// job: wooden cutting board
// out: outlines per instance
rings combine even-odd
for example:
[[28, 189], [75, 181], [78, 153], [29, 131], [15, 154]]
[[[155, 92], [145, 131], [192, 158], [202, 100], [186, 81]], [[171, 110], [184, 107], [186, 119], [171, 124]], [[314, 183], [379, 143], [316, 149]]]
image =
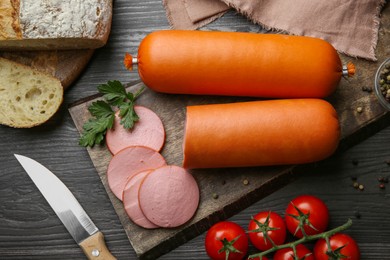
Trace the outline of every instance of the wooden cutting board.
[[[318, 164], [294, 166], [217, 169], [192, 170], [191, 172], [199, 184], [200, 190], [200, 204], [195, 216], [190, 222], [180, 228], [147, 230], [137, 226], [129, 220], [120, 201], [111, 192], [106, 181], [106, 170], [112, 156], [103, 144], [88, 150], [89, 154], [134, 249], [139, 257], [145, 259], [153, 259], [173, 249], [207, 230], [213, 223], [228, 218], [290, 182], [302, 171], [309, 170]], [[390, 8], [386, 8], [382, 17], [383, 26], [380, 30], [378, 47], [376, 51], [378, 58], [378, 62], [371, 62], [340, 55], [344, 64], [352, 60], [358, 70], [354, 78], [342, 80], [337, 90], [328, 100], [337, 110], [340, 120], [342, 136], [339, 152], [346, 149], [390, 124], [390, 115], [379, 105], [374, 92], [362, 91], [363, 87], [374, 88], [374, 78], [377, 67], [386, 57], [390, 57], [390, 50], [387, 45], [390, 41]], [[161, 154], [166, 158], [168, 164], [181, 165], [182, 159], [182, 141], [185, 116], [185, 109], [187, 105], [219, 103], [254, 100], [249, 98], [176, 95], [160, 94], [146, 89], [137, 102], [155, 111], [161, 118], [166, 131], [166, 142]], [[87, 107], [99, 97], [93, 96], [78, 102], [69, 108], [70, 113], [78, 130], [81, 131], [83, 123], [90, 117]], [[127, 87], [130, 92], [142, 87], [144, 83], [137, 83]], [[218, 194], [218, 199], [213, 198], [213, 194]], [[363, 110], [358, 113], [358, 106]]]
[[60, 80], [64, 89], [68, 88], [76, 78], [80, 75], [92, 56], [94, 50], [68, 50], [64, 51], [35, 51], [13, 52], [0, 52], [0, 56], [26, 65], [41, 71], [48, 73], [52, 75]]

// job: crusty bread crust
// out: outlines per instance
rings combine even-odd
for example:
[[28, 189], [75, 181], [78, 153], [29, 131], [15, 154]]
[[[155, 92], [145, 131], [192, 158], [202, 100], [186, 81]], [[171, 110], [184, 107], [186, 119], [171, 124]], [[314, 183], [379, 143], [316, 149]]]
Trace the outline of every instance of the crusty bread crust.
[[63, 100], [63, 88], [59, 80], [48, 74], [35, 70], [30, 67], [0, 57], [0, 124], [6, 125], [17, 128], [30, 128], [44, 123], [52, 117], [58, 110]]
[[86, 0], [82, 1], [76, 0], [51, 1], [39, 0], [2, 0], [0, 3], [0, 50], [42, 50], [65, 49], [95, 49], [104, 46], [108, 39], [111, 27], [112, 17], [112, 0]]
[[19, 21], [19, 0], [1, 0], [0, 3], [0, 40], [13, 40], [22, 38]]

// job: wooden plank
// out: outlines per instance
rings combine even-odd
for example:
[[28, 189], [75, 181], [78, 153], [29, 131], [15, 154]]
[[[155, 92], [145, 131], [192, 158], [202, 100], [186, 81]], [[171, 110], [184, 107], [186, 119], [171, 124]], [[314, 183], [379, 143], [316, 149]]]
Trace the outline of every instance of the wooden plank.
[[[138, 256], [142, 258], [154, 258], [171, 250], [208, 229], [213, 223], [231, 216], [242, 210], [261, 198], [275, 191], [294, 179], [295, 174], [302, 172], [315, 165], [273, 167], [264, 167], [221, 169], [191, 170], [201, 189], [200, 206], [194, 218], [188, 223], [180, 228], [170, 229], [145, 230], [135, 225], [128, 219], [121, 203], [111, 192], [108, 187], [105, 174], [111, 156], [104, 145], [87, 150], [94, 164], [133, 247]], [[336, 92], [327, 99], [336, 109], [340, 119], [342, 138], [339, 151], [343, 151], [389, 124], [389, 115], [380, 105], [376, 98], [374, 91], [368, 92], [361, 89], [365, 87], [374, 88], [374, 78], [377, 67], [385, 58], [390, 56], [390, 49], [386, 48], [390, 40], [390, 8], [386, 8], [383, 12], [378, 44], [377, 49], [378, 62], [372, 62], [340, 55], [344, 64], [352, 60], [358, 70], [354, 78], [342, 80]], [[138, 101], [138, 104], [151, 108], [161, 117], [166, 130], [166, 141], [162, 153], [169, 164], [181, 165], [183, 128], [185, 117], [185, 107], [188, 105], [245, 101], [254, 100], [250, 98], [199, 96], [158, 94], [147, 88]], [[98, 97], [94, 96], [71, 106], [69, 110], [77, 128], [80, 132], [84, 122], [89, 118], [88, 105]], [[142, 87], [142, 82], [128, 87], [129, 92]], [[212, 193], [218, 193], [219, 199], [213, 199]], [[250, 185], [244, 185], [242, 180], [248, 180]], [[357, 111], [358, 106], [362, 108], [362, 112]]]

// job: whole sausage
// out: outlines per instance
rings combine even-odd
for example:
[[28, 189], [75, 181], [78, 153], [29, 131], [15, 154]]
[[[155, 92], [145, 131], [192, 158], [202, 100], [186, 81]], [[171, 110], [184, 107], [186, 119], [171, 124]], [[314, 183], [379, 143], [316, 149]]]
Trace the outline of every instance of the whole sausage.
[[192, 106], [187, 107], [184, 140], [183, 146], [184, 154], [183, 167], [188, 168], [210, 168], [299, 164], [322, 160], [331, 155], [337, 148], [340, 136], [340, 129], [337, 114], [332, 105], [322, 99], [285, 99], [283, 100], [273, 100]]
[[334, 91], [343, 75], [353, 75], [354, 71], [353, 63], [343, 68], [337, 52], [332, 45], [325, 41], [317, 38], [276, 34], [262, 34], [231, 32], [167, 30], [153, 32], [144, 38], [139, 47], [137, 60], [128, 55], [125, 59], [125, 65], [131, 70], [133, 62], [137, 62], [140, 77], [148, 87], [158, 92], [181, 94], [195, 94], [291, 98], [302, 98], [306, 97], [321, 98], [329, 95]]

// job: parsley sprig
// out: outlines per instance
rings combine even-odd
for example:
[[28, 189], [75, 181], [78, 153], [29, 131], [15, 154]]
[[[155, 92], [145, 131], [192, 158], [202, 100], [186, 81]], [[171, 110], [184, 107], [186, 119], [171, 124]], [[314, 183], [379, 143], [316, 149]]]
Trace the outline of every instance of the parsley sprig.
[[119, 116], [121, 119], [120, 123], [125, 129], [129, 129], [133, 128], [135, 123], [139, 120], [139, 118], [134, 109], [134, 105], [135, 101], [145, 88], [140, 89], [134, 94], [126, 91], [122, 83], [118, 81], [108, 81], [107, 84], [98, 85], [98, 91], [102, 94], [105, 101], [101, 100], [93, 102], [88, 108], [88, 110], [92, 116], [83, 126], [83, 131], [78, 143], [82, 146], [88, 146], [92, 147], [96, 144], [100, 144], [103, 140], [107, 130], [113, 128], [115, 117], [115, 112], [112, 107], [119, 109]]

